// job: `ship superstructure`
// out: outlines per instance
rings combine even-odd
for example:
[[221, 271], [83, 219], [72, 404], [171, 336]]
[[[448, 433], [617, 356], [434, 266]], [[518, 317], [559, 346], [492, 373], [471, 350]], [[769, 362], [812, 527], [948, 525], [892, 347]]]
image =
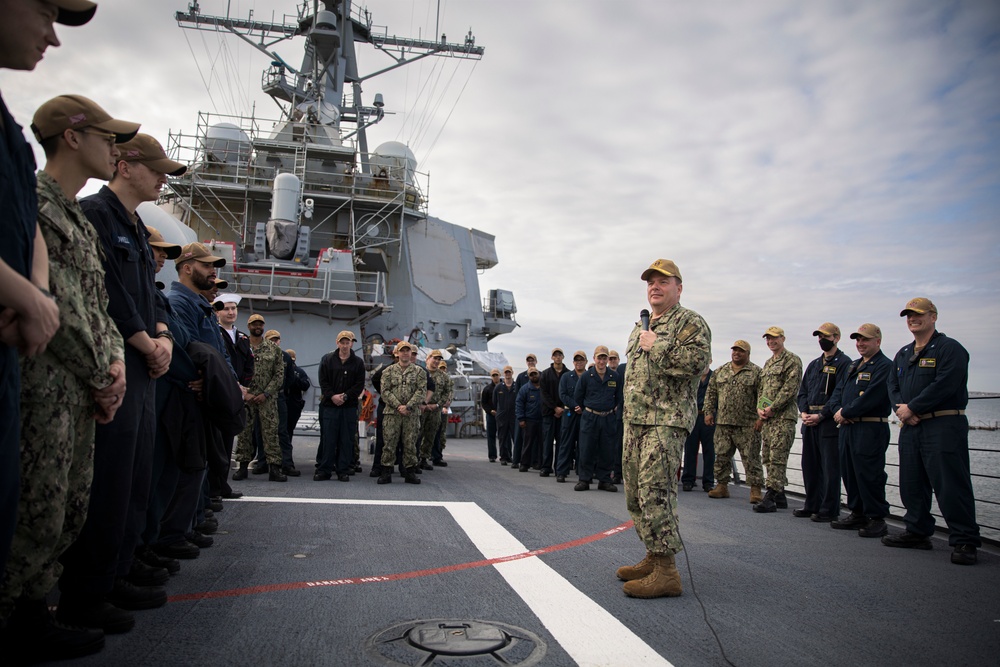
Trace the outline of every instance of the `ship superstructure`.
[[[265, 54], [270, 62], [262, 77], [262, 89], [275, 100], [280, 111], [277, 119], [201, 113], [194, 134], [170, 133], [167, 151], [190, 167], [183, 176], [171, 180], [159, 207], [178, 219], [228, 261], [218, 275], [231, 283], [228, 291], [244, 296], [243, 310], [264, 313], [270, 327], [293, 326], [300, 365], [310, 366], [334, 346], [332, 338], [341, 329], [352, 329], [365, 344], [366, 360], [371, 364], [383, 341], [404, 338], [423, 346], [483, 354], [490, 339], [514, 329], [516, 308], [511, 291], [491, 290], [485, 300], [480, 293], [477, 273], [498, 264], [494, 236], [427, 215], [428, 175], [417, 171], [417, 158], [404, 143], [389, 141], [369, 151], [366, 131], [386, 115], [381, 94], [374, 94], [369, 105], [362, 100], [362, 82], [431, 55], [476, 60], [485, 53], [470, 32], [462, 43], [397, 37], [374, 25], [370, 13], [352, 7], [351, 0], [302, 2], [297, 13], [278, 22], [204, 15], [197, 1], [174, 17], [182, 28], [230, 33]], [[356, 48], [364, 44], [386, 55], [388, 65], [370, 73], [359, 73]], [[304, 41], [304, 56], [296, 69], [273, 50], [277, 43], [297, 39]]]

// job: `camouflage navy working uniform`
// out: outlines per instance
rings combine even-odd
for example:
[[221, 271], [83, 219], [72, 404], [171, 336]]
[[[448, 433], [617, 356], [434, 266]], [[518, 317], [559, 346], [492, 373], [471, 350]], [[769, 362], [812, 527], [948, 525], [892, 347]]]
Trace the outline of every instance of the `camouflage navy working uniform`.
[[[419, 407], [426, 395], [427, 387], [427, 377], [423, 369], [411, 363], [405, 368], [395, 363], [384, 370], [381, 381], [381, 399], [385, 405], [383, 433], [384, 443], [381, 462], [383, 472], [392, 470], [394, 462], [397, 442], [402, 438], [403, 450], [403, 465], [405, 469], [413, 469], [417, 464], [415, 447], [420, 427], [420, 418]], [[397, 409], [402, 405], [406, 405], [410, 411], [410, 415], [401, 415]]]
[[762, 370], [758, 405], [762, 398], [767, 398], [771, 403], [773, 414], [771, 418], [764, 421], [762, 428], [762, 460], [767, 472], [766, 487], [777, 492], [783, 492], [787, 482], [786, 470], [789, 453], [795, 437], [795, 429], [799, 416], [796, 399], [802, 374], [802, 362], [798, 356], [785, 349], [777, 357], [773, 356], [766, 361]]
[[[448, 416], [442, 412], [440, 420], [436, 444], [432, 451], [434, 462], [440, 464], [442, 460], [443, 452], [446, 447], [447, 436]], [[443, 407], [450, 404], [454, 396], [454, 381], [448, 373], [446, 368], [441, 368], [442, 375], [441, 380], [446, 386], [442, 396], [442, 402], [439, 404]], [[437, 376], [434, 381], [437, 382]]]
[[39, 225], [49, 250], [50, 291], [59, 303], [61, 325], [42, 355], [21, 358], [21, 491], [16, 529], [0, 599], [0, 618], [8, 618], [18, 596], [41, 601], [55, 585], [62, 569], [57, 559], [76, 538], [85, 521], [93, 472], [93, 452], [95, 432], [93, 389], [102, 389], [113, 382], [108, 370], [114, 360], [124, 361], [124, 341], [107, 312], [108, 297], [98, 235], [75, 201], [68, 199], [55, 181], [43, 171], [38, 173]]
[[754, 426], [757, 420], [756, 408], [761, 378], [761, 368], [748, 360], [739, 371], [729, 361], [712, 373], [705, 396], [704, 411], [706, 416], [713, 416], [716, 425], [714, 474], [717, 484], [727, 484], [731, 481], [733, 453], [739, 450], [744, 466], [748, 485], [763, 487], [763, 472], [761, 460], [761, 436]]
[[648, 354], [639, 347], [640, 324], [636, 325], [630, 336], [627, 353], [629, 361], [624, 386], [624, 435], [623, 468], [627, 506], [638, 534], [650, 553], [661, 555], [678, 552], [683, 548], [677, 525], [676, 497], [677, 473], [680, 468], [684, 443], [695, 421], [697, 386], [700, 376], [711, 359], [711, 330], [700, 315], [677, 304], [651, 323], [650, 328], [658, 337]]
[[430, 459], [433, 446], [442, 422], [442, 409], [444, 405], [450, 398], [453, 383], [446, 370], [439, 368], [430, 373], [435, 388], [427, 404], [437, 405], [435, 409], [421, 413], [421, 442], [419, 458], [424, 459]]
[[261, 433], [267, 464], [281, 466], [282, 458], [278, 440], [278, 410], [277, 403], [278, 393], [283, 387], [285, 366], [282, 351], [278, 346], [267, 340], [263, 340], [256, 348], [252, 348], [254, 359], [254, 376], [247, 393], [256, 395], [265, 394], [265, 401], [259, 404], [246, 404], [250, 411], [246, 427], [238, 438], [236, 458], [238, 463], [248, 463], [254, 456], [253, 432], [255, 422], [259, 419]]

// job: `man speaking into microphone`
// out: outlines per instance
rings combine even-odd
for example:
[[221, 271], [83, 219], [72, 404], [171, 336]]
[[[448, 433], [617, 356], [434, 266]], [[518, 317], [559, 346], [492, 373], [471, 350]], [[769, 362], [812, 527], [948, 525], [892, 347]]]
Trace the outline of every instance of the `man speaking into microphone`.
[[623, 472], [627, 505], [637, 532], [646, 549], [646, 556], [637, 565], [618, 568], [617, 575], [623, 582], [626, 595], [639, 598], [673, 597], [681, 595], [682, 589], [674, 555], [682, 549], [676, 510], [677, 474], [681, 463], [684, 443], [695, 422], [697, 410], [696, 398], [698, 379], [711, 360], [711, 331], [701, 315], [678, 304], [683, 289], [681, 273], [673, 260], [658, 259], [640, 276], [647, 284], [647, 298], [651, 312], [644, 310], [630, 336], [627, 350], [628, 360], [624, 388], [624, 437]]

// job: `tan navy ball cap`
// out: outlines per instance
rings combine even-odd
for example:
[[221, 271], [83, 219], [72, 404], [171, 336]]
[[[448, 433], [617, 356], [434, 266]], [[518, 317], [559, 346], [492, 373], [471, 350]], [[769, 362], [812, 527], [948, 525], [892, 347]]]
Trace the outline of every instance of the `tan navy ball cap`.
[[119, 161], [140, 162], [156, 172], [173, 176], [181, 176], [188, 168], [182, 163], [169, 159], [161, 144], [152, 136], [142, 133], [138, 133], [130, 140], [118, 146], [120, 153]]
[[281, 333], [277, 330], [272, 330], [265, 331], [264, 339], [269, 341], [275, 338], [281, 338]]
[[740, 339], [735, 341], [731, 347], [731, 349], [741, 349], [749, 354], [751, 351], [751, 345], [745, 340]]
[[117, 120], [92, 100], [80, 95], [61, 95], [45, 102], [36, 110], [30, 127], [39, 142], [59, 135], [68, 129], [81, 130], [92, 127], [97, 130], [116, 135], [116, 143], [121, 144], [134, 138], [141, 124], [121, 120]]
[[532, 369], [528, 369], [527, 373], [529, 376], [534, 375], [539, 375], [540, 373], [538, 369], [536, 368], [530, 368]]
[[292, 357], [293, 361], [296, 359], [296, 353], [294, 349], [289, 348], [284, 351], [289, 354]]
[[586, 354], [583, 350], [578, 350], [574, 352], [573, 357], [574, 362], [578, 357], [583, 359], [585, 362], [588, 358]]
[[221, 290], [228, 289], [229, 285], [228, 281], [221, 279], [216, 278], [214, 281], [215, 288]]
[[537, 361], [537, 357], [533, 354], [529, 354], [526, 356], [526, 360]]
[[353, 332], [349, 330], [341, 330], [338, 334], [336, 339], [338, 342], [346, 338], [356, 342], [356, 338]]
[[551, 356], [553, 356], [558, 353], [559, 354], [565, 356], [564, 352], [561, 348], [555, 347], [552, 351], [550, 355]]
[[97, 4], [86, 0], [48, 0], [59, 9], [56, 22], [68, 26], [80, 26], [85, 24], [91, 20], [97, 9]]
[[175, 266], [187, 261], [197, 261], [202, 263], [211, 264], [216, 267], [223, 267], [226, 263], [225, 258], [212, 255], [206, 246], [201, 243], [195, 242], [183, 246], [181, 254], [175, 260]]
[[402, 351], [404, 349], [412, 351], [414, 349], [412, 345], [406, 341], [402, 341], [397, 343], [395, 347], [396, 352]]
[[232, 303], [238, 305], [240, 302], [242, 297], [240, 295], [229, 293], [224, 293], [217, 296], [215, 300], [216, 303]]
[[490, 372], [491, 377], [499, 377], [501, 373], [499, 369], [495, 368], [492, 368]]
[[619, 354], [616, 350], [612, 349], [609, 352], [609, 358], [619, 358]]
[[921, 297], [911, 299], [900, 313], [901, 317], [906, 315], [910, 312], [917, 314], [925, 314], [929, 312], [936, 313], [938, 312], [934, 304], [929, 299]]
[[813, 332], [813, 336], [827, 335], [836, 336], [841, 336], [841, 330], [837, 325], [827, 322], [822, 324]]
[[512, 366], [508, 365], [506, 366], [504, 366], [503, 371], [505, 373], [509, 371], [509, 372], [513, 373], [513, 369]]
[[436, 350], [432, 350], [430, 354], [429, 353], [428, 358], [432, 358], [436, 357], [440, 359], [443, 359], [443, 353], [441, 350], [437, 349]]
[[150, 235], [148, 239], [149, 245], [160, 248], [165, 251], [168, 259], [175, 259], [181, 254], [182, 248], [180, 245], [166, 242], [164, 238], [157, 228], [147, 225], [146, 227]]
[[608, 346], [600, 345], [595, 348], [593, 357], [596, 359], [597, 357], [602, 355], [607, 356], [609, 355], [609, 351]]
[[770, 336], [775, 337], [781, 337], [785, 336], [784, 330], [780, 327], [774, 326], [770, 326], [765, 332], [762, 337], [766, 338], [766, 337]]
[[851, 334], [849, 338], [853, 339], [864, 338], [871, 339], [875, 338], [880, 339], [882, 338], [882, 333], [880, 329], [876, 324], [866, 323], [860, 326], [856, 332]]
[[657, 272], [669, 277], [677, 277], [678, 280], [682, 280], [679, 269], [673, 260], [666, 259], [657, 259], [641, 275], [641, 279], [646, 281], [653, 272]]
[[264, 323], [265, 321], [264, 317], [259, 314], [253, 314], [248, 318], [247, 323], [248, 325], [253, 323], [258, 322]]

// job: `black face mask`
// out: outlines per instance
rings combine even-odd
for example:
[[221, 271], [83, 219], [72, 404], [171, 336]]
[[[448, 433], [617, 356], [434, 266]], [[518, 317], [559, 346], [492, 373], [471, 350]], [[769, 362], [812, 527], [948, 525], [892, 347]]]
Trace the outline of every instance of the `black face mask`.
[[824, 352], [828, 352], [832, 350], [836, 345], [834, 341], [824, 338], [819, 338], [819, 344], [821, 348]]

